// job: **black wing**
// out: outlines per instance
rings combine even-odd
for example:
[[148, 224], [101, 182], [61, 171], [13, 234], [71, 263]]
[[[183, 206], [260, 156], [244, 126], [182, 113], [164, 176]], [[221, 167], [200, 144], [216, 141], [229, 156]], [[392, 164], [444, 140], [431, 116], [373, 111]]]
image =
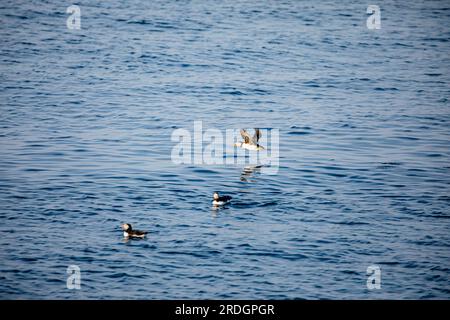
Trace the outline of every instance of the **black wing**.
[[223, 197], [219, 197], [219, 201], [225, 201], [223, 202], [228, 201], [229, 201], [233, 198], [230, 196], [221, 196]]
[[142, 236], [147, 234], [149, 232], [137, 230], [133, 230], [132, 234], [135, 236]]
[[260, 129], [256, 128], [255, 129], [255, 133], [253, 139], [253, 140], [256, 145], [259, 140], [261, 136], [261, 132]]

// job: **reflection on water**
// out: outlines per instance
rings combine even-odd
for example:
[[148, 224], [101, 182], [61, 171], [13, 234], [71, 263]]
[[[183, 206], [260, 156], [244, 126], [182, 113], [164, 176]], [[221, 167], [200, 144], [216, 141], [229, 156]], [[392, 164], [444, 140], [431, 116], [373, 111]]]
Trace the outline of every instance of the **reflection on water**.
[[255, 176], [254, 175], [257, 173], [259, 174], [261, 170], [262, 165], [257, 165], [253, 166], [246, 166], [243, 170], [241, 174], [240, 180], [244, 182], [253, 182], [253, 181], [249, 179]]

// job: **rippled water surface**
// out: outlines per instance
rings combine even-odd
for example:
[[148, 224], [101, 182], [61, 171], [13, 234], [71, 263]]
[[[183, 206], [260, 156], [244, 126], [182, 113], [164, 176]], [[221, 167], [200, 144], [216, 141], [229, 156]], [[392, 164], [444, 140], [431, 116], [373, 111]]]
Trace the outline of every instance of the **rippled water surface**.
[[[450, 171], [449, 128], [450, 4], [446, 1], [376, 1], [381, 9], [381, 30], [367, 30], [367, 4], [353, 1], [77, 1], [81, 9], [81, 30], [66, 29], [66, 1], [1, 1], [0, 6], [0, 221], [0, 299], [179, 299], [183, 298], [248, 299], [373, 299], [450, 298]], [[203, 122], [203, 129], [272, 128], [280, 129], [280, 168], [275, 176], [256, 171], [241, 177], [244, 167], [237, 165], [175, 165], [171, 160], [172, 132], [179, 127], [193, 132], [194, 120]], [[125, 242], [119, 225], [125, 221], [151, 233], [146, 240]], [[67, 265], [78, 265], [81, 270], [81, 290], [66, 289]], [[368, 290], [366, 268], [372, 264], [381, 267], [381, 290]], [[233, 204], [220, 210], [210, 210], [213, 190], [233, 196]]]

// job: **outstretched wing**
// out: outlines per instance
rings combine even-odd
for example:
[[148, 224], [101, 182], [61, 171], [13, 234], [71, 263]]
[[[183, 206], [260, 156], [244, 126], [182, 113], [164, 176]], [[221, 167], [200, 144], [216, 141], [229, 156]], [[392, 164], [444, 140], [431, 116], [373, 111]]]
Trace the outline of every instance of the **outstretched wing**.
[[250, 144], [252, 143], [252, 139], [250, 135], [247, 133], [245, 129], [241, 129], [240, 132], [241, 136], [243, 137], [244, 141], [246, 144]]
[[253, 137], [253, 140], [255, 144], [257, 144], [261, 136], [261, 132], [259, 128], [255, 128], [255, 133]]

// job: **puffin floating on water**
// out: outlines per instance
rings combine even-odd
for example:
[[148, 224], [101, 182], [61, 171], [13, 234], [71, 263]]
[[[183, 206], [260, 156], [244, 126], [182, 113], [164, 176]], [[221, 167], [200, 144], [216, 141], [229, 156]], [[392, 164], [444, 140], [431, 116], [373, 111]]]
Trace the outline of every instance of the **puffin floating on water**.
[[144, 238], [147, 233], [148, 232], [137, 230], [133, 230], [131, 224], [128, 224], [126, 223], [121, 225], [123, 232], [124, 230], [123, 234], [125, 238]]
[[262, 150], [265, 148], [258, 143], [258, 142], [261, 136], [261, 132], [259, 128], [255, 128], [255, 133], [253, 137], [250, 136], [248, 132], [244, 129], [241, 129], [240, 132], [241, 135], [244, 140], [244, 142], [239, 142], [234, 144], [234, 146], [243, 148], [249, 150], [257, 151]]
[[219, 193], [214, 191], [212, 204], [215, 206], [219, 206], [224, 205], [231, 201], [232, 197], [230, 196], [219, 196]]

